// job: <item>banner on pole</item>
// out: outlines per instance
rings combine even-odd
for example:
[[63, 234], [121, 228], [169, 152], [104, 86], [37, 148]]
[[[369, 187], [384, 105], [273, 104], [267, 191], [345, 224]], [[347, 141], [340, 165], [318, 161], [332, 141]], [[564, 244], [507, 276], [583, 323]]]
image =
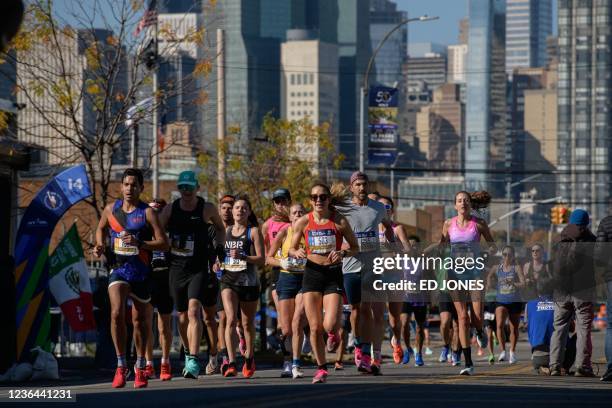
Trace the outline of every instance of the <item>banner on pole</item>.
[[17, 359], [21, 361], [27, 358], [30, 349], [39, 346], [46, 348], [48, 344], [50, 322], [49, 309], [49, 258], [48, 249], [51, 236], [56, 224], [66, 211], [76, 203], [92, 195], [85, 166], [80, 165], [68, 169], [57, 175], [44, 186], [33, 199], [23, 215], [17, 234], [15, 249], [15, 277], [16, 295]]
[[76, 331], [84, 331], [94, 329], [95, 325], [93, 313], [93, 300], [88, 271], [76, 225], [75, 223], [62, 240], [50, 258], [49, 279], [49, 288], [61, 309], [71, 328]]
[[397, 157], [398, 139], [398, 89], [380, 86], [375, 86], [370, 88], [369, 92], [368, 123], [369, 136], [368, 139], [368, 163], [372, 165], [392, 165]]

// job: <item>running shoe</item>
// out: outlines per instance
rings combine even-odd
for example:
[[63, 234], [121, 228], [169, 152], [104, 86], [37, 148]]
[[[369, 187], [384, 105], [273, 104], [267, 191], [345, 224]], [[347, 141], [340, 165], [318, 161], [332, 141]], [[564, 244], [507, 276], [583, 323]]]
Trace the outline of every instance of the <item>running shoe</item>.
[[371, 371], [374, 376], [378, 376], [382, 375], [381, 367], [382, 363], [382, 361], [378, 359], [373, 359], [372, 362], [371, 367]]
[[439, 361], [440, 363], [444, 363], [448, 361], [449, 353], [449, 347], [445, 346], [444, 346], [440, 354]]
[[300, 366], [294, 365], [291, 369], [293, 379], [303, 378], [304, 374], [302, 369]]
[[488, 359], [489, 364], [492, 365], [495, 363], [495, 358], [494, 354], [489, 354]]
[[580, 368], [579, 368], [575, 371], [574, 376], [577, 377], [595, 377], [595, 375], [592, 369]]
[[315, 374], [312, 381], [313, 384], [320, 383], [325, 383], [327, 379], [328, 374], [327, 370], [322, 369], [318, 369]]
[[498, 362], [502, 362], [505, 361], [506, 357], [506, 353], [505, 351], [501, 351], [501, 352], [498, 357]]
[[354, 356], [355, 364], [358, 368], [360, 366], [363, 354], [362, 353], [361, 347], [357, 347], [357, 345], [354, 349]]
[[227, 368], [224, 374], [223, 373], [224, 377], [235, 377], [237, 374], [237, 370], [235, 366], [235, 363], [229, 363]]
[[334, 364], [334, 369], [335, 371], [339, 371], [344, 370], [344, 366], [342, 362], [340, 361], [336, 361]]
[[162, 363], [160, 369], [160, 377], [161, 381], [167, 381], [171, 380], [172, 376], [171, 371], [171, 367], [169, 363]]
[[207, 364], [205, 372], [206, 372], [206, 375], [211, 375], [219, 373], [219, 363], [216, 355], [211, 355]]
[[155, 379], [156, 376], [154, 366], [151, 364], [147, 364], [145, 367], [144, 372], [148, 379]]
[[326, 346], [329, 353], [334, 353], [337, 349], [340, 343], [340, 339], [338, 335], [332, 332], [329, 332], [328, 334]]
[[473, 366], [469, 366], [471, 367], [466, 367], [460, 371], [460, 375], [469, 376], [474, 374], [474, 370]]
[[518, 361], [514, 352], [510, 351], [509, 354], [509, 364], [514, 364]]
[[198, 360], [197, 357], [193, 356], [189, 356], [189, 357], [186, 363], [184, 371], [184, 378], [186, 378], [197, 379], [200, 373], [201, 368]]
[[451, 362], [452, 366], [459, 366], [461, 363], [461, 357], [459, 353], [454, 351], [451, 353]]
[[230, 364], [227, 356], [224, 356], [222, 360], [221, 366], [220, 370], [222, 375], [225, 375], [225, 373], [229, 367], [229, 363]]
[[372, 361], [371, 356], [364, 354], [363, 354], [360, 359], [360, 363], [358, 366], [358, 371], [365, 374], [371, 374], [372, 372]]
[[134, 388], [143, 388], [147, 387], [148, 383], [148, 379], [146, 373], [144, 369], [137, 369], [139, 368], [135, 369], [135, 373]]
[[428, 347], [426, 347], [425, 350], [425, 355], [431, 355], [433, 354], [433, 350], [432, 350]]
[[483, 330], [479, 332], [477, 331], [476, 333], [476, 337], [478, 344], [481, 349], [485, 349], [487, 346], [488, 342], [488, 338], [485, 330]]
[[414, 353], [413, 349], [411, 348], [410, 348], [406, 350], [403, 357], [402, 364], [408, 364], [410, 361], [411, 357]]
[[280, 375], [281, 378], [292, 378], [293, 374], [292, 373], [292, 365], [290, 361], [285, 361], [283, 365], [283, 368]]
[[129, 368], [125, 367], [117, 367], [112, 384], [113, 389], [114, 388], [123, 388], [126, 384], [126, 382], [130, 374]]
[[242, 373], [245, 378], [251, 378], [254, 374], [256, 369], [255, 365], [254, 358], [251, 357], [250, 359], [245, 359], [245, 362], [242, 369]]
[[416, 353], [415, 356], [415, 366], [419, 367], [424, 366], [424, 362], [421, 353]]
[[402, 362], [404, 355], [402, 348], [400, 345], [395, 345], [393, 348], [393, 359], [395, 363], [395, 364], [399, 364]]

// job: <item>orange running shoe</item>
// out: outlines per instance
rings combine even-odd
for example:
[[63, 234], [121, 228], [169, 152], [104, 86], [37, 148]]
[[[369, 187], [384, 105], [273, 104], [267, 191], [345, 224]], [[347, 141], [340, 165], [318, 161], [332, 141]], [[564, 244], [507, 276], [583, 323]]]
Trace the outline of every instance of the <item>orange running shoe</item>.
[[143, 388], [147, 387], [148, 383], [148, 379], [145, 370], [136, 368], [135, 373], [134, 388]]
[[236, 363], [230, 363], [224, 374], [224, 377], [235, 377], [237, 374], [237, 370], [235, 364]]
[[146, 365], [144, 370], [146, 375], [148, 379], [154, 379], [156, 378], [155, 369], [153, 365], [148, 365], [150, 364]]
[[247, 359], [245, 359], [245, 362], [242, 369], [242, 373], [245, 378], [251, 378], [254, 374], [256, 369], [254, 359], [252, 356], [251, 358]]
[[130, 372], [128, 368], [126, 367], [117, 367], [112, 384], [113, 389], [114, 388], [123, 388], [126, 384], [127, 379], [129, 376]]
[[171, 368], [170, 364], [168, 363], [163, 363], [165, 364], [161, 364], [160, 373], [160, 379], [163, 381], [168, 381], [172, 379]]
[[395, 364], [399, 364], [402, 362], [403, 358], [403, 350], [401, 346], [399, 345], [395, 345], [393, 348], [393, 359], [395, 363]]

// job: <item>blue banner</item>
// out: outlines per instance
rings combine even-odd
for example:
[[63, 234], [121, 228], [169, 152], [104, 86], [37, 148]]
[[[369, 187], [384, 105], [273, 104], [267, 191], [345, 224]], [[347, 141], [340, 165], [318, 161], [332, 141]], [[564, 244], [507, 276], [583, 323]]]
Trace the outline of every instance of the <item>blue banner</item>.
[[48, 342], [49, 328], [48, 247], [54, 228], [66, 211], [76, 203], [92, 195], [85, 166], [79, 165], [66, 170], [56, 176], [43, 187], [34, 198], [23, 215], [17, 234], [15, 249], [15, 277], [17, 309], [16, 321], [17, 331], [17, 359], [22, 361], [27, 358], [30, 349], [36, 346], [45, 347]]
[[396, 88], [392, 88], [380, 86], [370, 87], [369, 94], [368, 123], [369, 136], [368, 139], [368, 163], [372, 165], [393, 165], [397, 156], [398, 138], [398, 103], [399, 93]]

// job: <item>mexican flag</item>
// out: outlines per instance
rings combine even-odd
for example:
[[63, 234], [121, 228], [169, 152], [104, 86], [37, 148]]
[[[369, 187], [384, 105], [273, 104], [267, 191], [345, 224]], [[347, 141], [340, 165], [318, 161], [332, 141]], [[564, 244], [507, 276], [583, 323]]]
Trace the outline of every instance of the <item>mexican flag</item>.
[[50, 258], [49, 285], [52, 294], [61, 308], [72, 329], [76, 331], [84, 331], [94, 329], [95, 325], [93, 314], [93, 302], [88, 272], [81, 244], [76, 225], [73, 225], [64, 237]]

